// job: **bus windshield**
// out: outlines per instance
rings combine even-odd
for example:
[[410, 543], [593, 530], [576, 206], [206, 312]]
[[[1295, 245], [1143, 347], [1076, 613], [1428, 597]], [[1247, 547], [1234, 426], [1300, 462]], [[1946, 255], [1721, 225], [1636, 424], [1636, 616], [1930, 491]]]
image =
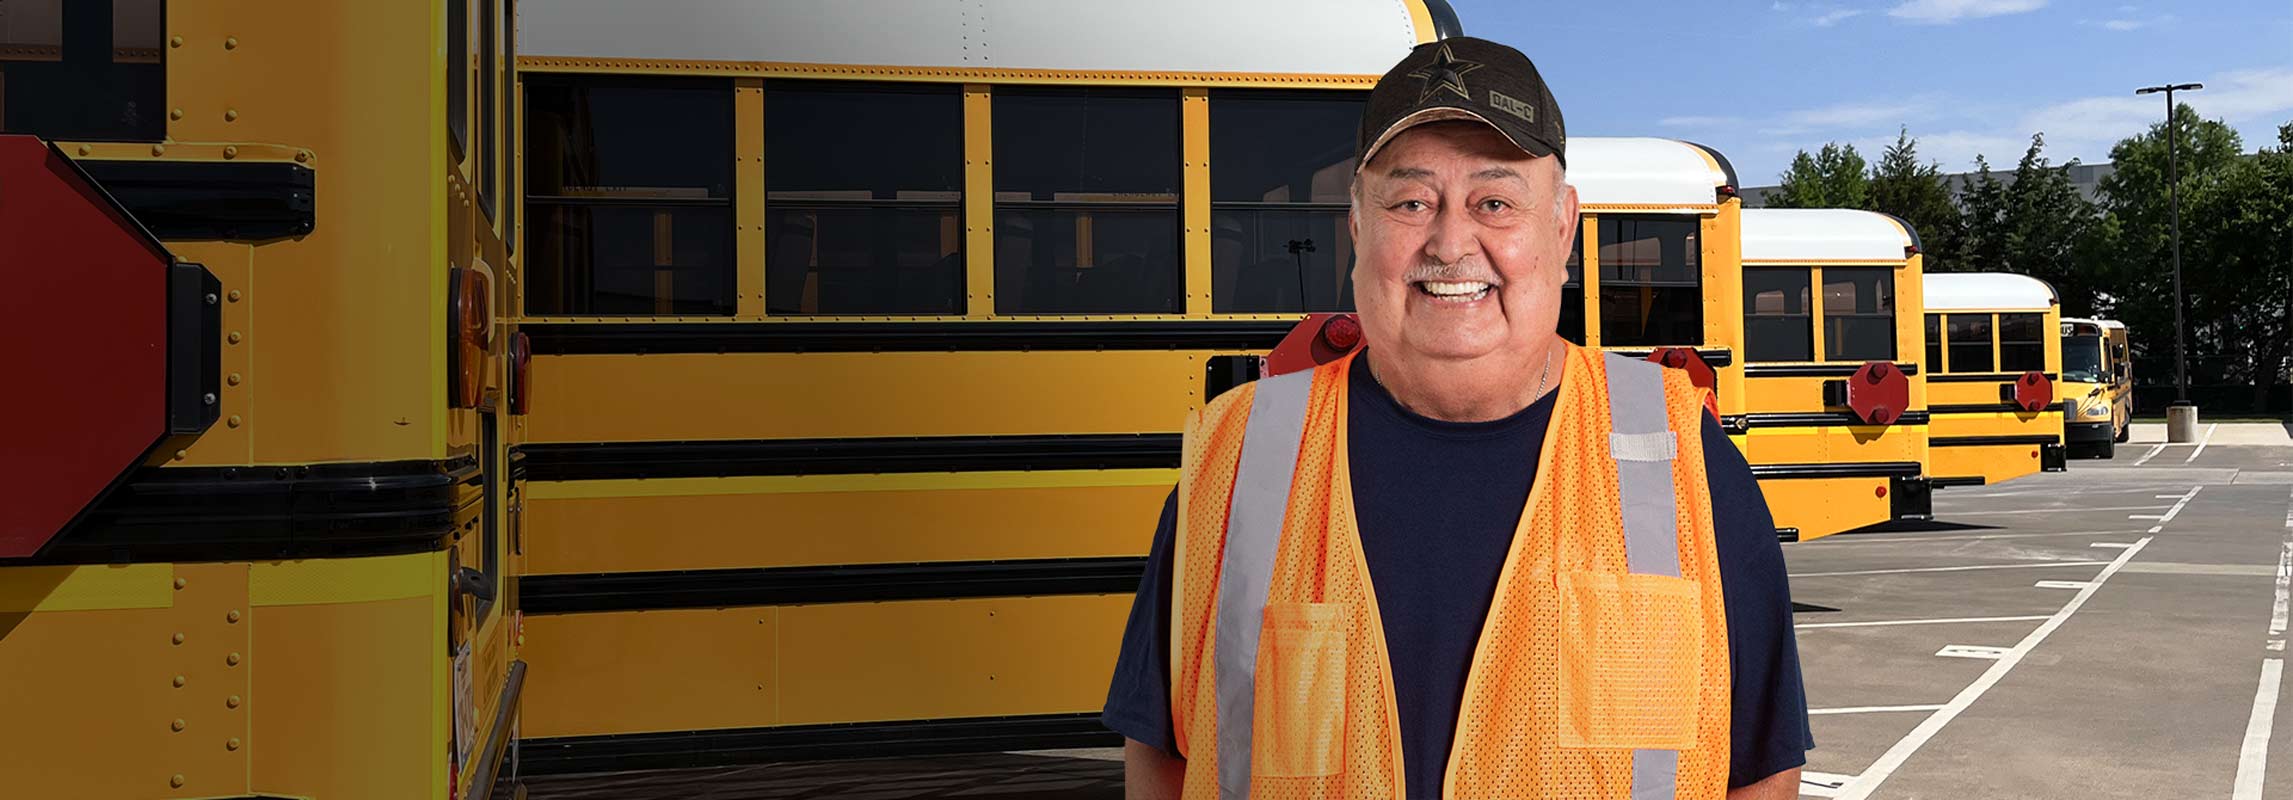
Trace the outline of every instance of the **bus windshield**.
[[2103, 382], [2101, 337], [2092, 335], [2064, 337], [2061, 376], [2064, 381], [2073, 382], [2098, 383]]

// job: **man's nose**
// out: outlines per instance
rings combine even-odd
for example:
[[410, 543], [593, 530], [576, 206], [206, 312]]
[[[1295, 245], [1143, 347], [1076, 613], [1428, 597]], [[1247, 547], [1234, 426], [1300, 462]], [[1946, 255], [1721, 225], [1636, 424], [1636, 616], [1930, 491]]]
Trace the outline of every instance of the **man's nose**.
[[1456, 264], [1470, 256], [1478, 255], [1477, 226], [1466, 209], [1452, 206], [1441, 209], [1433, 222], [1425, 248], [1425, 255], [1440, 264]]

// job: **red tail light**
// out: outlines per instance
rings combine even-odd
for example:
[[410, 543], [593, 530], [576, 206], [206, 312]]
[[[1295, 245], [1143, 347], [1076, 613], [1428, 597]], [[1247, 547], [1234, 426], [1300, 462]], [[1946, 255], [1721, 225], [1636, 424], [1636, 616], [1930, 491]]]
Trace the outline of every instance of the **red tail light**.
[[485, 273], [469, 268], [454, 268], [449, 275], [449, 341], [448, 386], [450, 407], [473, 408], [478, 406], [482, 398], [486, 357], [491, 344], [491, 309], [489, 288]]

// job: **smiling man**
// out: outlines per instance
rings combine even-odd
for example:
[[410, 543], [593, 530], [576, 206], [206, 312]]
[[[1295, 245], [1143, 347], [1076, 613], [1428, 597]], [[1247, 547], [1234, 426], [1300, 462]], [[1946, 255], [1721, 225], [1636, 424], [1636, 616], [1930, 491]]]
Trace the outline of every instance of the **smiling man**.
[[1164, 508], [1102, 719], [1124, 737], [1130, 798], [1794, 798], [1809, 736], [1781, 552], [1756, 482], [1683, 373], [1570, 345], [1556, 331], [1568, 255], [1579, 227], [1560, 112], [1529, 59], [1503, 44], [1459, 37], [1419, 47], [1376, 83], [1363, 118], [1353, 193], [1354, 283], [1366, 349], [1326, 366], [1258, 381], [1222, 395], [1188, 419], [1180, 484]]

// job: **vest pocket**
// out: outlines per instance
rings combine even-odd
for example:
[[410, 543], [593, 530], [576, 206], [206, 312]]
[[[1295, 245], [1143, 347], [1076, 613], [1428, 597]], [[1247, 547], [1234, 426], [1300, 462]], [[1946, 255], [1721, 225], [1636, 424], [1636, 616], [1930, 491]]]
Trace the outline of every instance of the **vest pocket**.
[[1261, 777], [1315, 777], [1333, 775], [1340, 772], [1346, 697], [1347, 636], [1351, 623], [1349, 606], [1339, 603], [1270, 603], [1264, 608], [1255, 696], [1252, 773]]
[[1699, 583], [1671, 576], [1574, 571], [1559, 575], [1561, 613], [1558, 658], [1559, 743], [1562, 747], [1687, 750], [1696, 745], [1702, 668], [1702, 596]]

